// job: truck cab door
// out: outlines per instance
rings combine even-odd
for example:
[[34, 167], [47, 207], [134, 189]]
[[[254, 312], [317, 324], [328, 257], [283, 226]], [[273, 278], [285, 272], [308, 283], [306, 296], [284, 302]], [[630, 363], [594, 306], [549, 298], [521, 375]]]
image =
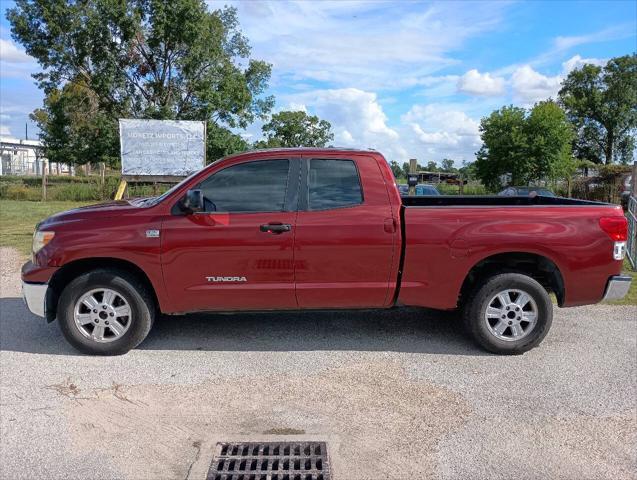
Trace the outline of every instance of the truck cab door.
[[164, 279], [173, 309], [180, 312], [203, 311], [287, 309], [297, 308], [294, 288], [293, 247], [300, 162], [298, 158], [274, 158], [263, 160], [243, 160], [214, 171], [194, 188], [202, 190], [206, 211], [187, 214], [173, 207], [173, 214], [164, 220], [162, 227], [162, 264]]
[[318, 158], [309, 156], [302, 159], [300, 196], [295, 236], [296, 296], [300, 308], [351, 308], [382, 307], [391, 303], [390, 285], [395, 281], [393, 268], [395, 256], [399, 254], [399, 236], [393, 216], [386, 185], [375, 158], [359, 155], [355, 158], [336, 158], [327, 156]]

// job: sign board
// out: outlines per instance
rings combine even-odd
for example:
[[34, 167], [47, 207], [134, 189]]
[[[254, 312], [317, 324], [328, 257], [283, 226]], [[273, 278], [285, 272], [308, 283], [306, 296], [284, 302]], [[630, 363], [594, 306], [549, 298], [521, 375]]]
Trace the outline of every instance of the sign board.
[[196, 121], [151, 120], [119, 119], [120, 132], [122, 177], [184, 177], [204, 167], [205, 163], [205, 122]]
[[408, 186], [412, 187], [417, 185], [419, 180], [419, 178], [418, 174], [409, 174], [408, 177]]

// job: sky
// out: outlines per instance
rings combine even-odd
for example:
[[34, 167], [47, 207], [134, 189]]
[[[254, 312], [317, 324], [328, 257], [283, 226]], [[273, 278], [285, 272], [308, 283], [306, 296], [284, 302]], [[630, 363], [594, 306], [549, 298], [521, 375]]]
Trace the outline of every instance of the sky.
[[[532, 106], [535, 102], [554, 97], [568, 72], [585, 63], [602, 64], [610, 58], [637, 52], [637, 1], [467, 1], [424, 2], [416, 1], [225, 1], [208, 0], [211, 9], [232, 5], [238, 9], [241, 28], [250, 41], [253, 58], [268, 61], [273, 67], [268, 93], [276, 96], [276, 110], [304, 110], [331, 122], [336, 146], [378, 149], [390, 160], [402, 162], [415, 157], [422, 163], [450, 158], [459, 166], [463, 161], [473, 161], [480, 146], [479, 120], [503, 105]], [[14, 2], [0, 0], [0, 134], [24, 138], [29, 113], [41, 105], [43, 96], [29, 75], [40, 71], [38, 66], [11, 37], [5, 12]], [[261, 138], [260, 121], [239, 133], [251, 142]], [[28, 123], [30, 139], [37, 135], [35, 125]]]

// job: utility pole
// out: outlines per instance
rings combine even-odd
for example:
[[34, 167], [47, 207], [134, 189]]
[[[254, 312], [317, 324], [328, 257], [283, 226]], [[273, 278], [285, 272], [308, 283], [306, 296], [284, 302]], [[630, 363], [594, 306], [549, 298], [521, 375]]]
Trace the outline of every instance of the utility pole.
[[[408, 188], [408, 196], [415, 196], [416, 191], [415, 187], [417, 183], [417, 176], [418, 170], [417, 172], [418, 166], [417, 159], [410, 159], [409, 162]], [[416, 181], [413, 180], [413, 176], [416, 176]]]

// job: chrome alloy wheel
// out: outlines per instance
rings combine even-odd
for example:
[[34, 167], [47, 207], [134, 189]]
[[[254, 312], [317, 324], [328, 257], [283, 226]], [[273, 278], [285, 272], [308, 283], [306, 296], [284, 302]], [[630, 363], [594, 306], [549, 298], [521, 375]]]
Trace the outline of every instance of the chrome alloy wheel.
[[80, 297], [74, 308], [74, 320], [76, 326], [83, 336], [99, 343], [111, 342], [121, 337], [129, 328], [132, 322], [132, 312], [128, 301], [119, 293], [111, 289], [103, 288], [97, 288], [89, 291]]
[[524, 291], [516, 289], [507, 289], [496, 294], [489, 302], [485, 314], [485, 320], [490, 333], [500, 340], [509, 341], [517, 341], [527, 336], [535, 327], [538, 317], [538, 307], [532, 297]]

